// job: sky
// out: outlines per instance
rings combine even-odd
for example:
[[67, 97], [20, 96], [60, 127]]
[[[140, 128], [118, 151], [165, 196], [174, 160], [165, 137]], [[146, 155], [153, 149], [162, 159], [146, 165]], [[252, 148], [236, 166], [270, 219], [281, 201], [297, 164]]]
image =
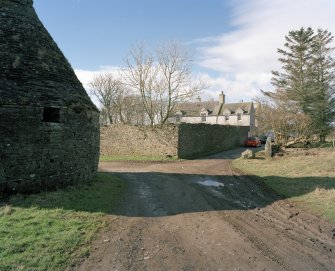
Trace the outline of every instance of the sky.
[[226, 96], [226, 102], [253, 101], [260, 95], [260, 89], [271, 90], [271, 71], [281, 69], [278, 60], [277, 48], [283, 48], [285, 37], [289, 31], [302, 27], [323, 28], [335, 34], [335, 0], [194, 0], [53, 0], [34, 0], [34, 7], [39, 17], [73, 67], [79, 79], [88, 91], [88, 84], [98, 72], [115, 71], [125, 66], [124, 61], [132, 47], [143, 41], [148, 47], [153, 49], [159, 44], [170, 41], [177, 41], [183, 44], [193, 56], [193, 77], [205, 80], [210, 86], [200, 94], [203, 100], [218, 99], [218, 95], [222, 90]]

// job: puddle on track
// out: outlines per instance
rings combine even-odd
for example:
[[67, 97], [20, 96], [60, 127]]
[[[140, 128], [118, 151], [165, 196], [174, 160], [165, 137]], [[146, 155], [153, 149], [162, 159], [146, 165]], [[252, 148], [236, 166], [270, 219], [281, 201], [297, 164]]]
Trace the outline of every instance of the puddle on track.
[[224, 184], [216, 181], [210, 180], [206, 180], [204, 181], [199, 181], [198, 184], [206, 186], [214, 187], [218, 187], [222, 186], [223, 188]]

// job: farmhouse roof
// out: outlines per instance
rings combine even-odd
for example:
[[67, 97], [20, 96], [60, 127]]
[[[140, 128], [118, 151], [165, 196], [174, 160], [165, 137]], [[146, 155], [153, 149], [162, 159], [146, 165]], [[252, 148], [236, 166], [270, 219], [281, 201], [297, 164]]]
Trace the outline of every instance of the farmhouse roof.
[[238, 103], [234, 103], [224, 104], [217, 105], [213, 113], [213, 115], [223, 115], [225, 111], [229, 110], [230, 114], [235, 114], [238, 109], [239, 109], [243, 110], [243, 114], [250, 114], [250, 111], [251, 113], [253, 103], [251, 102], [242, 102]]
[[198, 117], [200, 116], [200, 112], [203, 108], [209, 112], [209, 114], [211, 114], [218, 103], [217, 101], [206, 101], [202, 102], [187, 102], [179, 104], [176, 108], [176, 112], [180, 111], [185, 117]]

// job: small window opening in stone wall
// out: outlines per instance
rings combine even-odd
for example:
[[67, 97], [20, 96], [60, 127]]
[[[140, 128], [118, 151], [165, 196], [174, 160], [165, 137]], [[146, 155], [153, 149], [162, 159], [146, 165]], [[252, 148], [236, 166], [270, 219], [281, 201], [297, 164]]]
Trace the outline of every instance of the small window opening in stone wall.
[[176, 122], [179, 123], [181, 122], [181, 118], [180, 115], [176, 115]]
[[239, 112], [237, 115], [237, 119], [240, 120], [241, 120], [241, 114]]
[[44, 107], [43, 110], [43, 120], [44, 122], [48, 122], [59, 123], [60, 121], [60, 108], [50, 107]]
[[226, 121], [229, 120], [229, 115], [227, 114], [226, 113], [225, 118]]

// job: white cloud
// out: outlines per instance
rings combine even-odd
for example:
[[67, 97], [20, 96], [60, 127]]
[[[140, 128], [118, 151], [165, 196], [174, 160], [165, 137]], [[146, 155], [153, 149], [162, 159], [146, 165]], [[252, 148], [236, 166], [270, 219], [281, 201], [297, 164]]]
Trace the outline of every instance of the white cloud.
[[116, 78], [120, 73], [120, 69], [119, 67], [109, 66], [103, 66], [98, 69], [99, 70], [91, 71], [93, 70], [74, 69], [76, 75], [79, 80], [83, 85], [83, 86], [93, 102], [94, 102], [99, 109], [101, 106], [97, 98], [92, 95], [90, 90], [89, 83], [93, 80], [94, 76], [95, 76], [102, 73], [111, 73], [115, 74]]
[[119, 76], [120, 67], [108, 66], [103, 66], [98, 69], [99, 70], [91, 71], [93, 70], [74, 69], [76, 75], [79, 80], [87, 91], [91, 88], [89, 88], [89, 83], [93, 80], [94, 76], [95, 76], [102, 73], [106, 73], [106, 72], [115, 74], [115, 76]]
[[[236, 78], [233, 79], [228, 76], [223, 76], [213, 77], [207, 74], [203, 73], [199, 77], [203, 80], [209, 83], [209, 88], [204, 91], [201, 96], [204, 100], [213, 99], [217, 100], [220, 92], [223, 91], [226, 96], [226, 102], [231, 103], [235, 102], [239, 102], [240, 100], [249, 101], [253, 99], [258, 95], [259, 89], [263, 88], [265, 82], [266, 85], [272, 74], [263, 74], [257, 75], [246, 73], [242, 73], [236, 74]], [[257, 78], [256, 80], [253, 78]]]
[[284, 38], [288, 31], [310, 26], [315, 29], [320, 28], [327, 29], [335, 35], [335, 22], [334, 18], [335, 0], [275, 0], [271, 1], [265, 0], [236, 0], [233, 9], [233, 14], [232, 25], [234, 30], [216, 37], [201, 39], [196, 41], [203, 46], [200, 50], [202, 56], [199, 64], [206, 68], [221, 73], [217, 78], [208, 77], [209, 82], [214, 85], [209, 90], [208, 94], [212, 96], [222, 90], [226, 93], [227, 100], [231, 96], [231, 101], [243, 99], [251, 99], [259, 94], [259, 89], [267, 89], [271, 88], [270, 82], [271, 76], [271, 70], [279, 69], [277, 48], [282, 48], [285, 41]]

